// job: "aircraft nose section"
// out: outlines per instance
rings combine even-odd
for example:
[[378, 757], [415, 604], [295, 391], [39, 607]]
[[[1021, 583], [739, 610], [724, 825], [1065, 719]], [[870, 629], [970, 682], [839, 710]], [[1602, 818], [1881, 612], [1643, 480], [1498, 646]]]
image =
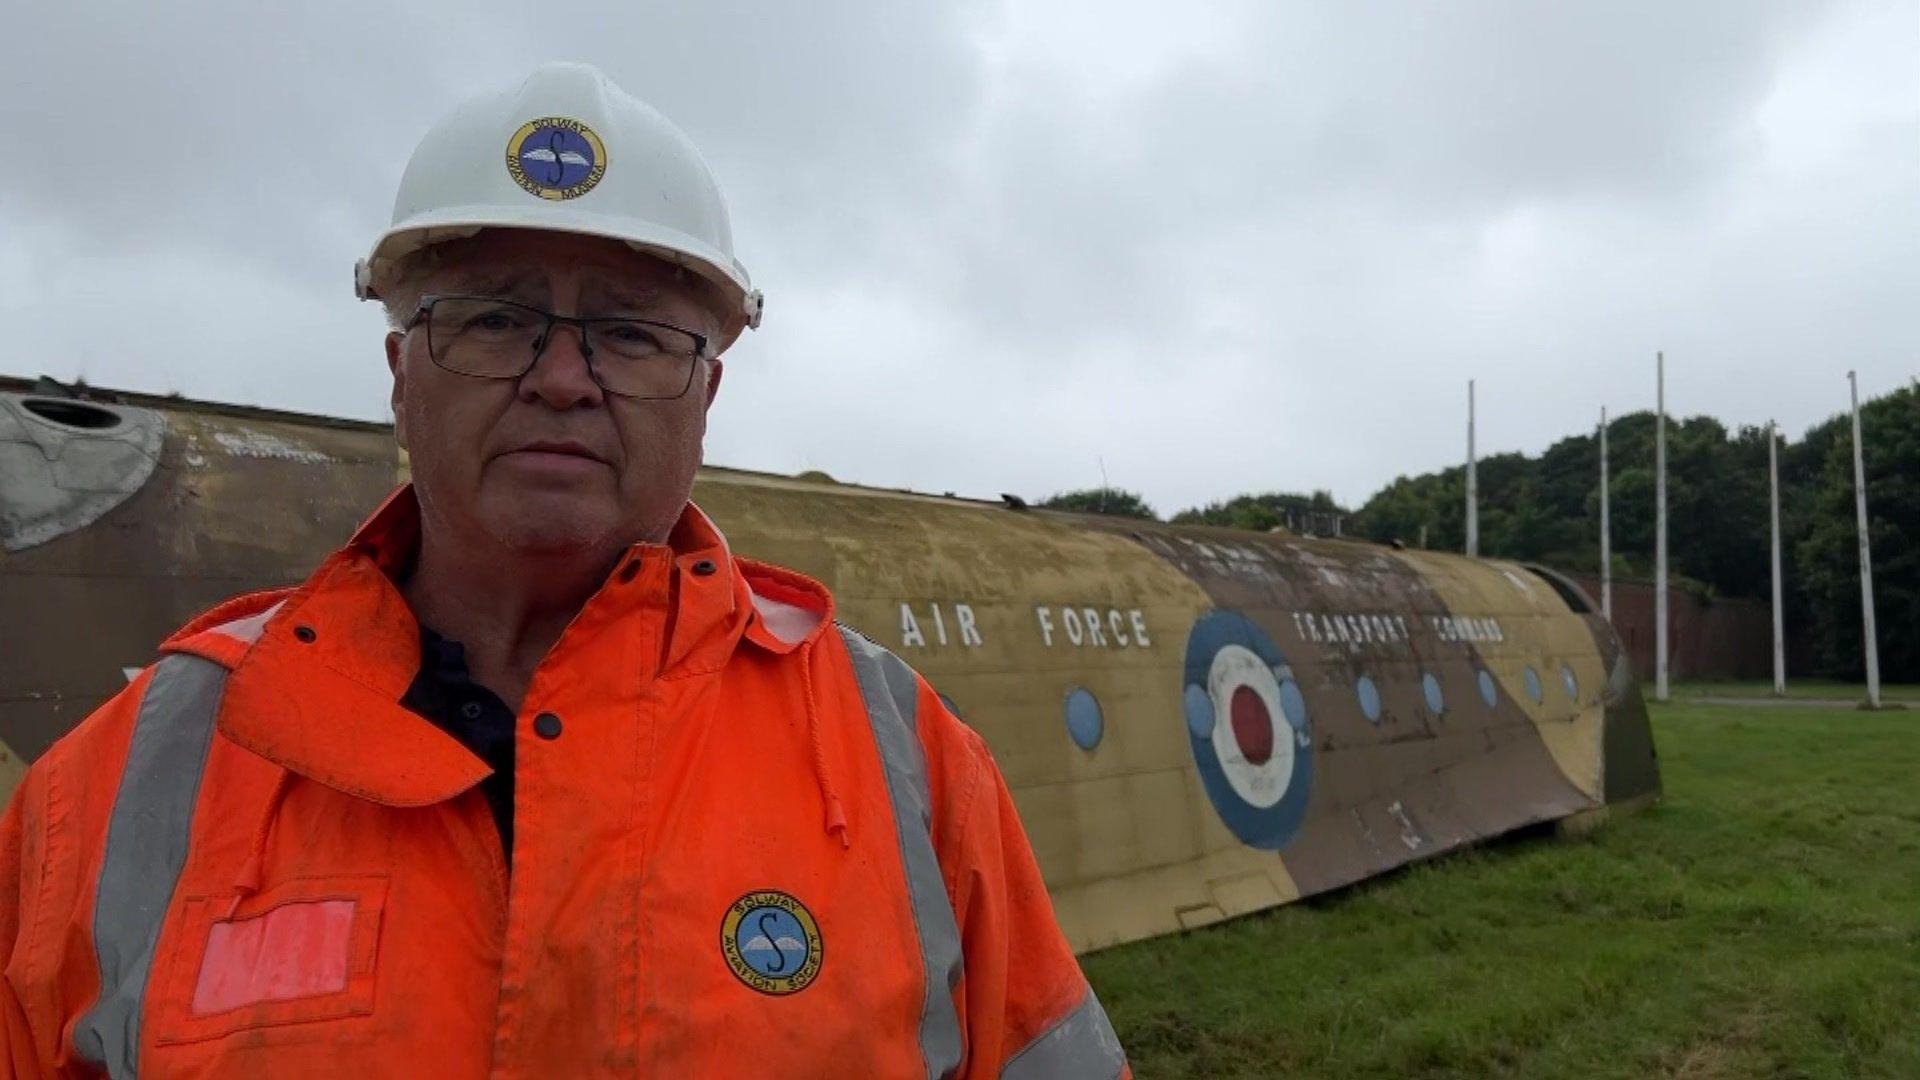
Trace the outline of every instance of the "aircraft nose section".
[[21, 551], [89, 525], [139, 491], [153, 473], [161, 451], [165, 422], [159, 413], [145, 409], [33, 394], [0, 393], [0, 547], [9, 552]]

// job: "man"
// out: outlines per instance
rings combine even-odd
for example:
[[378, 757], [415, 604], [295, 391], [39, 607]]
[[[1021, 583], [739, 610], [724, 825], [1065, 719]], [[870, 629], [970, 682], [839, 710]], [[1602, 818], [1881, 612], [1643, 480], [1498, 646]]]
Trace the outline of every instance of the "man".
[[983, 745], [900, 660], [832, 622], [833, 598], [810, 578], [732, 555], [721, 532], [688, 500], [727, 345], [759, 319], [761, 300], [733, 255], [726, 212], [703, 162], [682, 133], [588, 67], [549, 64], [514, 91], [476, 99], [429, 132], [407, 167], [390, 229], [355, 274], [358, 291], [387, 305], [396, 432], [415, 476], [299, 588], [236, 598], [181, 629], [151, 668], [35, 764], [0, 827], [0, 1057], [19, 1075], [104, 1071], [110, 1075], [1116, 1076], [1127, 1068], [1110, 1026], [1063, 939], [1003, 781]]

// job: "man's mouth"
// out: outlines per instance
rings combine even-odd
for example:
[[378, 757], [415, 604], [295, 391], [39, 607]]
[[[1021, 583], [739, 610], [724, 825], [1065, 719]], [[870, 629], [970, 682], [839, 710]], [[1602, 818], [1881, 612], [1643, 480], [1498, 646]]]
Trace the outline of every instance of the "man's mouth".
[[604, 463], [604, 459], [581, 443], [568, 441], [534, 441], [507, 452], [511, 454], [527, 453], [578, 457]]
[[566, 440], [539, 440], [516, 447], [501, 454], [501, 458], [523, 465], [548, 470], [571, 472], [597, 467], [610, 467], [607, 461], [584, 444]]

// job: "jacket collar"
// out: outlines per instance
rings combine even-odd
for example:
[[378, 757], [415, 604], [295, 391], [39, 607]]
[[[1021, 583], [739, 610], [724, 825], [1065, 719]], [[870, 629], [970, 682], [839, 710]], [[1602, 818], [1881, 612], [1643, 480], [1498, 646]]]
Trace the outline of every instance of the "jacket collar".
[[[418, 623], [395, 583], [410, 569], [420, 542], [419, 508], [410, 484], [399, 489], [305, 583], [289, 593], [254, 594], [194, 621], [165, 647], [207, 656], [232, 668], [218, 725], [225, 737], [303, 776], [383, 804], [410, 807], [444, 801], [479, 783], [491, 770], [451, 736], [399, 704], [420, 664]], [[637, 677], [676, 678], [720, 670], [743, 639], [778, 654], [809, 644], [832, 619], [833, 600], [825, 588], [802, 575], [733, 557], [722, 533], [698, 507], [689, 502], [666, 544], [634, 544], [574, 620], [546, 662], [565, 663], [566, 651], [584, 636], [619, 631], [625, 619], [662, 619], [660, 664]]]

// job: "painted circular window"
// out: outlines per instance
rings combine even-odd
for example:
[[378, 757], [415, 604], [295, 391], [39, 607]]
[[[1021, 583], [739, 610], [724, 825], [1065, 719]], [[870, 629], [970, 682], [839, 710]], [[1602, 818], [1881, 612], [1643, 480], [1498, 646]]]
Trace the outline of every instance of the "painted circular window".
[[1188, 728], [1193, 738], [1205, 740], [1212, 737], [1215, 720], [1213, 703], [1206, 690], [1196, 684], [1188, 684], [1185, 689], [1183, 704]]
[[1498, 700], [1498, 691], [1496, 683], [1491, 673], [1482, 668], [1478, 673], [1477, 681], [1481, 696], [1489, 708], [1496, 707]]
[[1382, 704], [1379, 692], [1373, 678], [1363, 674], [1355, 681], [1356, 692], [1362, 712], [1370, 722], [1378, 723], [1382, 710]]
[[1544, 697], [1544, 689], [1539, 675], [1534, 667], [1528, 666], [1525, 670], [1524, 675], [1525, 687], [1530, 698], [1537, 704], [1543, 703]]
[[1067, 696], [1065, 708], [1066, 724], [1070, 737], [1081, 749], [1090, 751], [1096, 748], [1102, 740], [1104, 732], [1104, 719], [1099, 703], [1091, 691], [1081, 687], [1074, 687]]
[[1303, 732], [1308, 729], [1308, 716], [1304, 697], [1297, 684], [1293, 679], [1281, 679], [1279, 687], [1279, 698], [1283, 714], [1295, 730]]
[[1440, 683], [1436, 676], [1430, 672], [1422, 672], [1422, 685], [1426, 703], [1430, 712], [1437, 716], [1445, 711], [1444, 697]]
[[1577, 678], [1570, 665], [1563, 664], [1561, 668], [1562, 680], [1568, 696], [1572, 700], [1577, 702], [1579, 698], [1579, 686]]

